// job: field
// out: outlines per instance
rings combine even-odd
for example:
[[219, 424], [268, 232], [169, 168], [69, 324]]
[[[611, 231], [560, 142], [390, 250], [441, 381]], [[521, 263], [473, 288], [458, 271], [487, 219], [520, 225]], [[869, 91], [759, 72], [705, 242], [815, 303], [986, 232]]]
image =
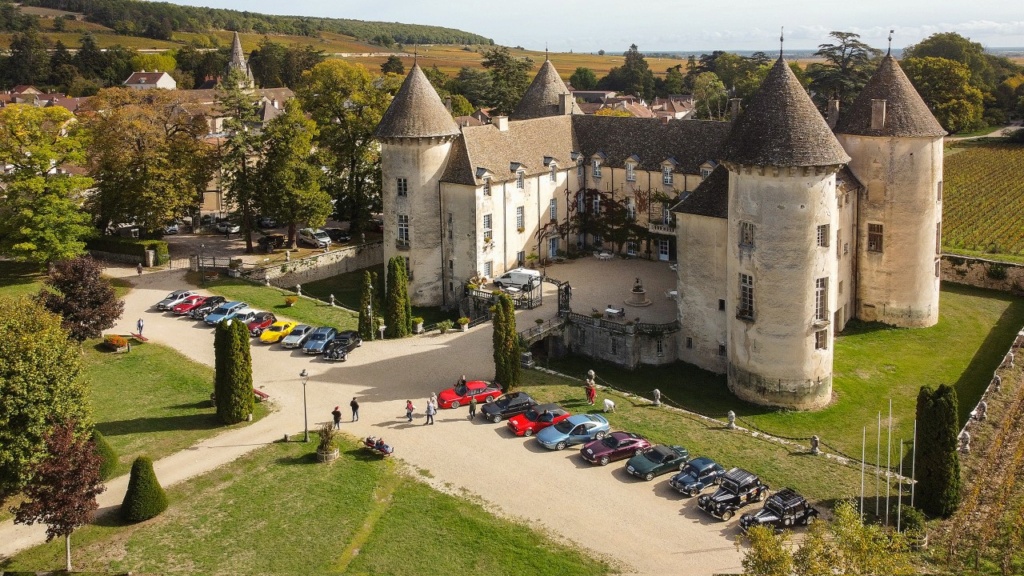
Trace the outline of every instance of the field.
[[1024, 145], [973, 143], [959, 147], [954, 154], [948, 154], [945, 160], [945, 181], [943, 195], [943, 244], [945, 249], [951, 252], [999, 258], [1002, 254], [1019, 258], [1024, 257], [1024, 181], [1020, 178], [1024, 170]]

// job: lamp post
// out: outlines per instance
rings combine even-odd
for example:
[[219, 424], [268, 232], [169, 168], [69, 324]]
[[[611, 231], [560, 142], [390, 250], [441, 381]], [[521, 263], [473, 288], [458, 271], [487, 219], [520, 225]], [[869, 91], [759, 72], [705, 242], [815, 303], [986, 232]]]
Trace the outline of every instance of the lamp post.
[[371, 341], [375, 332], [374, 327], [374, 320], [372, 308], [373, 290], [372, 282], [368, 285], [369, 291], [369, 298], [367, 307], [368, 321], [369, 330]]
[[200, 247], [199, 260], [199, 269], [201, 276], [201, 281], [203, 286], [205, 287], [206, 283], [204, 265], [204, 254], [205, 244], [201, 243]]
[[306, 397], [306, 385], [308, 381], [308, 374], [304, 368], [299, 375], [302, 380], [303, 390], [304, 421], [304, 442], [309, 442], [308, 425], [308, 415]]

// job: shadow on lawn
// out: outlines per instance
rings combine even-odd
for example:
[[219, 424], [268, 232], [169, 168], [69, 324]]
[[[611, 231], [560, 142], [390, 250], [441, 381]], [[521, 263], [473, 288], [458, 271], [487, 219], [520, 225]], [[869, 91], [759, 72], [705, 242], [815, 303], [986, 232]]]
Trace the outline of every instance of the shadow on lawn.
[[156, 417], [146, 417], [97, 423], [96, 428], [106, 436], [114, 436], [130, 434], [190, 430], [208, 430], [225, 427], [213, 414], [193, 414], [187, 415]]

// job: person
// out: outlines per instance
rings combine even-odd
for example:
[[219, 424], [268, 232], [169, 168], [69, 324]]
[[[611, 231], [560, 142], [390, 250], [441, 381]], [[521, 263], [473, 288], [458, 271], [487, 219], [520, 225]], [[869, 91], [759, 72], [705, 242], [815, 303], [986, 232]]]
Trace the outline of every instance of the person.
[[437, 398], [436, 393], [432, 393], [428, 401], [430, 404], [434, 405], [435, 409], [436, 409], [437, 403]]
[[465, 374], [463, 374], [459, 380], [458, 379], [457, 385], [464, 386], [467, 384], [467, 379]]
[[333, 411], [331, 413], [333, 418], [334, 428], [336, 429], [340, 429], [340, 425], [342, 414], [339, 408], [339, 406], [335, 406]]
[[475, 417], [476, 413], [477, 405], [477, 401], [475, 396], [471, 396], [469, 403], [469, 415], [468, 417], [471, 421]]
[[406, 415], [408, 422], [413, 422], [413, 416], [414, 406], [411, 400], [407, 400], [406, 407]]
[[137, 322], [137, 332], [139, 336], [142, 336], [144, 325], [144, 320], [140, 317]]
[[589, 405], [594, 405], [596, 396], [596, 387], [595, 383], [593, 379], [588, 378], [586, 382], [586, 392], [587, 400]]
[[352, 422], [358, 421], [359, 417], [359, 404], [357, 401], [356, 397], [353, 397], [351, 403], [350, 401], [350, 405], [352, 412]]
[[374, 447], [378, 450], [383, 451], [386, 445], [385, 444], [382, 437], [376, 439], [376, 441]]
[[426, 408], [426, 421], [424, 425], [428, 424], [433, 425], [434, 423], [434, 416], [436, 412], [436, 407], [433, 401], [428, 401], [428, 404]]
[[140, 278], [143, 272], [143, 265], [140, 261], [137, 266], [137, 273]]

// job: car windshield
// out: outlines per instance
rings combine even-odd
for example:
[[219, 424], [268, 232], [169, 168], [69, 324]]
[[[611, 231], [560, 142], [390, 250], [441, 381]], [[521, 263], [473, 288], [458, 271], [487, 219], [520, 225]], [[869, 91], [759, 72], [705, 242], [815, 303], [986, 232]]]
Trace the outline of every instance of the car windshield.
[[770, 499], [765, 505], [765, 509], [766, 509], [781, 517], [784, 513], [782, 506], [774, 499]]
[[699, 470], [690, 464], [687, 464], [682, 470], [683, 473], [690, 475], [694, 477], [699, 477]]
[[555, 428], [560, 432], [567, 434], [573, 429], [573, 425], [568, 420], [564, 420], [555, 425]]
[[608, 436], [602, 441], [604, 445], [610, 448], [615, 448], [619, 447], [620, 443], [618, 439], [612, 436]]
[[524, 413], [525, 418], [531, 421], [537, 421], [539, 414], [536, 410], [531, 409]]
[[179, 293], [175, 292], [171, 292], [173, 293], [168, 294], [165, 299], [173, 299], [179, 297]]
[[723, 479], [721, 482], [721, 488], [729, 492], [734, 493], [738, 493], [739, 489], [737, 484], [733, 481], [728, 479]]
[[268, 328], [270, 332], [277, 332], [282, 331], [284, 330], [284, 326], [278, 325], [272, 325]]
[[453, 388], [453, 392], [454, 391], [456, 395], [462, 396], [466, 394], [467, 392], [467, 387], [462, 385], [458, 385]]
[[314, 234], [315, 238], [322, 241], [329, 240], [329, 236], [324, 232], [318, 232]]
[[663, 460], [663, 455], [659, 452], [655, 450], [649, 450], [644, 453], [645, 458], [654, 463], [661, 463]]
[[326, 339], [326, 333], [315, 333], [311, 335], [310, 339], [315, 341], [322, 340]]
[[230, 307], [225, 307], [221, 306], [223, 307], [218, 307], [213, 313], [214, 315], [221, 314], [226, 314], [230, 311]]

